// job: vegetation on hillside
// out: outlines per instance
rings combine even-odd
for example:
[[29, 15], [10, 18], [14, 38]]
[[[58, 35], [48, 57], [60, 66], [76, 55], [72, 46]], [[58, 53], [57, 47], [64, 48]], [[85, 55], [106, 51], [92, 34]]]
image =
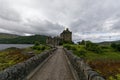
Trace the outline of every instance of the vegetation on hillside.
[[34, 35], [32, 36], [21, 36], [13, 38], [0, 38], [0, 44], [34, 44], [35, 40], [36, 41], [40, 42], [40, 44], [45, 44], [46, 42], [46, 38], [48, 37], [41, 35]]
[[118, 41], [108, 41], [97, 43], [100, 45], [110, 45], [112, 43], [119, 44], [120, 42], [120, 40], [116, 40]]
[[114, 50], [119, 51], [120, 51], [120, 44], [112, 43], [111, 46]]
[[120, 53], [119, 48], [120, 50], [119, 44], [111, 44], [111, 46], [109, 45], [100, 45], [93, 43], [89, 41], [88, 41], [85, 43], [84, 41], [78, 45], [64, 44], [64, 48], [65, 47], [68, 49], [73, 51], [73, 53], [79, 57], [83, 58], [85, 61], [87, 63], [95, 70], [101, 74], [105, 79], [106, 77], [106, 80], [120, 80]]
[[8, 48], [8, 49], [1, 51], [0, 52], [0, 71], [5, 69], [6, 68], [18, 63], [24, 61], [32, 56], [28, 55], [26, 55], [22, 54], [22, 49], [14, 48]]
[[48, 50], [52, 48], [50, 46], [42, 45], [37, 41], [36, 41], [33, 47], [31, 47], [33, 51], [37, 54], [38, 54], [44, 51], [44, 50]]
[[0, 39], [9, 39], [18, 37], [18, 35], [10, 34], [4, 33], [0, 33]]
[[70, 41], [60, 41], [59, 45], [68, 44], [74, 44], [74, 42]]

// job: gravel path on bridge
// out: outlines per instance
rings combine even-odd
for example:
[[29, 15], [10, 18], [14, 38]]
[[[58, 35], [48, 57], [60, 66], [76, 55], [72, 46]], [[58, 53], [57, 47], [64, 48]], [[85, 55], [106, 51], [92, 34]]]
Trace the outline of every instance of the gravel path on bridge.
[[62, 48], [58, 48], [55, 54], [49, 59], [47, 63], [44, 64], [42, 68], [35, 73], [31, 79], [28, 80], [74, 80], [74, 78], [69, 67], [66, 59], [64, 54], [64, 50]]

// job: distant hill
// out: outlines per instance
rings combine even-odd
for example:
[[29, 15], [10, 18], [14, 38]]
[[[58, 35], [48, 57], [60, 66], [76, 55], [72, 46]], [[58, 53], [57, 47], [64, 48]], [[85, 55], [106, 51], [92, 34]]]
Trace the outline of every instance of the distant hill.
[[120, 43], [120, 40], [116, 41], [112, 41], [115, 43]]
[[19, 37], [17, 36], [19, 35], [5, 33], [0, 33], [0, 39], [7, 39]]
[[0, 37], [0, 44], [34, 44], [35, 41], [39, 41], [41, 44], [45, 44], [46, 42], [47, 36], [41, 35], [25, 36], [20, 36], [8, 34], [2, 34]]
[[120, 42], [120, 40], [116, 41], [107, 41], [99, 43], [97, 44], [105, 45], [109, 45], [110, 43], [114, 43], [119, 44]]

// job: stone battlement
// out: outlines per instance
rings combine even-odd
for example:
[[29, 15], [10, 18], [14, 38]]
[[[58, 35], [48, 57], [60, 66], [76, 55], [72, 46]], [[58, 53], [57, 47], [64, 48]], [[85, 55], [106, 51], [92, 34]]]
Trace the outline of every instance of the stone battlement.
[[66, 53], [66, 54], [68, 57], [73, 67], [77, 73], [79, 77], [80, 80], [106, 80], [95, 71], [87, 64], [84, 62], [84, 60], [76, 56], [71, 52], [73, 51], [69, 51], [66, 49], [64, 49]]
[[63, 31], [60, 35], [61, 36], [53, 37], [53, 39], [50, 35], [47, 39], [46, 42], [46, 44], [57, 46], [55, 45], [61, 45], [59, 44], [64, 42], [65, 43], [72, 43], [72, 33], [73, 32], [69, 31], [68, 27], [67, 29]]
[[3, 71], [0, 72], [0, 80], [26, 80], [26, 76], [29, 74], [39, 65], [47, 58], [52, 54], [53, 54], [53, 52], [57, 49], [51, 49], [53, 50], [46, 51], [29, 59], [27, 61], [20, 63], [8, 68]]

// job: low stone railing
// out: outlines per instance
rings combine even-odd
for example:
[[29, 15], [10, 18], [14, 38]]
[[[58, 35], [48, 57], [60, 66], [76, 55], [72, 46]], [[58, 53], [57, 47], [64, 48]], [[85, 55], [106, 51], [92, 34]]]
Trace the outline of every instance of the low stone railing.
[[33, 57], [32, 57], [26, 61], [21, 63], [19, 63], [13, 66], [8, 68], [3, 71], [0, 72], [0, 80], [27, 80], [25, 79], [28, 74], [32, 71], [39, 65], [47, 58], [52, 54], [53, 54], [53, 52], [57, 49], [51, 49], [53, 50], [45, 51], [42, 53]]
[[71, 63], [74, 69], [77, 73], [80, 80], [106, 80], [95, 71], [87, 64], [84, 62], [84, 60], [76, 56], [71, 52], [73, 51], [69, 51], [66, 49], [64, 49], [67, 55], [67, 56]]

